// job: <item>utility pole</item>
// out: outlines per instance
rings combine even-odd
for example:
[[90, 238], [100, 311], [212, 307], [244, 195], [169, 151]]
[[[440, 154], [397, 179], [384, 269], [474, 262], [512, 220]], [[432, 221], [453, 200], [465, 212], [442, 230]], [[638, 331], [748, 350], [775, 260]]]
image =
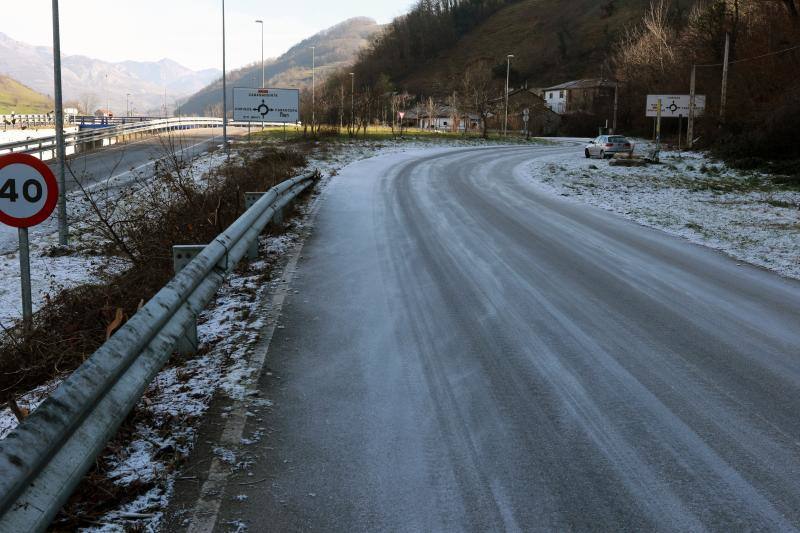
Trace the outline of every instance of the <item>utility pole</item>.
[[54, 71], [55, 119], [57, 153], [58, 165], [58, 184], [59, 188], [58, 203], [58, 217], [59, 244], [65, 247], [68, 243], [69, 237], [67, 217], [65, 163], [66, 156], [64, 136], [64, 123], [61, 66], [60, 35], [59, 9], [58, 0], [52, 0], [53, 36]]
[[354, 72], [349, 73], [351, 80], [351, 135], [355, 135], [355, 130], [354, 107]]
[[316, 131], [315, 108], [315, 46], [311, 46], [312, 56], [312, 133], [314, 136]]
[[725, 124], [725, 119], [727, 99], [727, 88], [729, 64], [730, 40], [730, 33], [726, 33], [723, 69], [721, 94], [720, 109], [720, 123]]
[[508, 109], [509, 93], [510, 71], [510, 61], [514, 58], [514, 54], [507, 54], [507, 73], [505, 89], [505, 116], [503, 134], [505, 138], [507, 136], [508, 118]]
[[340, 133], [343, 128], [344, 106], [344, 85], [343, 82], [340, 86], [341, 95], [340, 106], [340, 127], [339, 129]]
[[687, 145], [690, 150], [693, 146], [694, 138], [694, 124], [696, 109], [696, 65], [692, 65], [692, 69], [690, 83], [690, 102], [688, 119], [687, 130]]
[[223, 143], [226, 154], [229, 156], [229, 151], [227, 131], [227, 91], [226, 68], [226, 40], [225, 17], [225, 0], [222, 0], [222, 40], [223, 78], [223, 139]]
[[615, 84], [615, 88], [613, 109], [612, 134], [616, 134], [617, 132], [618, 103], [618, 94], [619, 84], [618, 80]]

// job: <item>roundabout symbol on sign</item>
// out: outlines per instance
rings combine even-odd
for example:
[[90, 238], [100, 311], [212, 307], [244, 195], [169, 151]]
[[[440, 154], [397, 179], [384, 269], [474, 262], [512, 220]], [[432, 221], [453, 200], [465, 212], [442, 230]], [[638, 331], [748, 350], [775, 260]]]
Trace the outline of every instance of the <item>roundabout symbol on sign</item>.
[[266, 105], [265, 100], [262, 100], [262, 103], [258, 107], [253, 110], [256, 111], [263, 117], [267, 116], [271, 111], [271, 109]]

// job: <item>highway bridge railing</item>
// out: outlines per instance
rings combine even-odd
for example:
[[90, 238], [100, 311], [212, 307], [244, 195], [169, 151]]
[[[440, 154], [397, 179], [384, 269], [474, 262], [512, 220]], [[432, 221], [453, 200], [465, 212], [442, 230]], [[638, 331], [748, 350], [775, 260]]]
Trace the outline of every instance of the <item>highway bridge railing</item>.
[[[68, 155], [121, 142], [146, 135], [152, 135], [171, 131], [196, 128], [214, 128], [221, 127], [223, 122], [221, 118], [205, 117], [190, 117], [188, 118], [176, 118], [160, 119], [113, 125], [107, 127], [97, 128], [65, 134], [65, 142]], [[55, 159], [56, 155], [56, 136], [49, 136], [8, 143], [0, 145], [0, 155], [11, 153], [24, 153], [33, 155], [43, 160]]]
[[[252, 257], [257, 250], [258, 236], [272, 220], [282, 220], [284, 210], [305, 190], [313, 184], [316, 175], [308, 174], [284, 182], [264, 193], [247, 193], [247, 201], [253, 205], [235, 222], [209, 244], [201, 247], [176, 247], [176, 276], [55, 390], [53, 394], [0, 443], [0, 532], [43, 531], [49, 526], [53, 518], [140, 399], [148, 386], [176, 350], [196, 333], [196, 318], [211, 300], [223, 281], [245, 255]], [[180, 251], [186, 248], [196, 248], [191, 257]], [[177, 259], [182, 259], [186, 266], [178, 265]]]

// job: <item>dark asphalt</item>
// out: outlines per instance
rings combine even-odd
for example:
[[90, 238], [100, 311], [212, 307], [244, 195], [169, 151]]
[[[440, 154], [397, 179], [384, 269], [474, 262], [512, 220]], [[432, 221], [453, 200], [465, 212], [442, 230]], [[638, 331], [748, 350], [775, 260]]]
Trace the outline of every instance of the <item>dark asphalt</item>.
[[[383, 157], [351, 165], [335, 178], [324, 193], [315, 228], [298, 267], [294, 288], [271, 346], [261, 390], [276, 404], [263, 422], [253, 421], [246, 434], [266, 425], [271, 434], [248, 449], [260, 456], [249, 479], [269, 479], [249, 487], [230, 482], [218, 524], [220, 532], [239, 519], [255, 531], [786, 531], [800, 527], [800, 284], [603, 212], [541, 193], [513, 171], [537, 155], [557, 153], [580, 158], [579, 148], [511, 147]], [[246, 502], [232, 501], [236, 494], [247, 494]]]

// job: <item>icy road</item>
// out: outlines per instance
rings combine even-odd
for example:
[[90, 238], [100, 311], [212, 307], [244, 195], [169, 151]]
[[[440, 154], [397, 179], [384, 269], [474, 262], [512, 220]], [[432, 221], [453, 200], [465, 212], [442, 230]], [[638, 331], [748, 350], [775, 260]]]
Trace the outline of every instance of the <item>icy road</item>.
[[433, 150], [380, 157], [348, 166], [324, 191], [313, 234], [306, 243], [260, 383], [263, 396], [275, 402], [263, 421], [250, 420], [246, 435], [265, 425], [270, 433], [248, 449], [258, 455], [249, 478], [240, 473], [230, 478], [217, 525], [244, 523], [255, 531], [338, 531], [637, 530], [694, 531], [791, 530], [800, 526], [800, 284], [601, 211], [537, 191], [521, 171], [534, 157], [562, 153], [565, 158], [582, 157], [578, 147], [511, 147]]

